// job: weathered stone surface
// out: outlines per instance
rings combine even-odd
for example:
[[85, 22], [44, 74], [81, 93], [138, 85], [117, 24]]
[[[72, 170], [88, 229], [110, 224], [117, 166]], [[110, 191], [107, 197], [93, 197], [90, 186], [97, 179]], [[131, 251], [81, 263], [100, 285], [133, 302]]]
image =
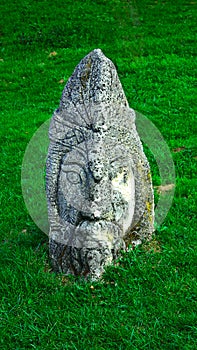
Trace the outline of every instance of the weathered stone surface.
[[135, 112], [129, 106], [117, 74], [114, 64], [104, 55], [100, 49], [96, 49], [88, 54], [79, 64], [65, 86], [59, 108], [54, 113], [49, 130], [50, 144], [48, 153], [46, 182], [50, 231], [50, 254], [54, 269], [61, 272], [98, 278], [102, 274], [104, 266], [113, 261], [121, 250], [125, 250], [130, 243], [134, 246], [151, 236], [153, 229], [153, 192], [149, 165], [144, 153], [135, 125]]

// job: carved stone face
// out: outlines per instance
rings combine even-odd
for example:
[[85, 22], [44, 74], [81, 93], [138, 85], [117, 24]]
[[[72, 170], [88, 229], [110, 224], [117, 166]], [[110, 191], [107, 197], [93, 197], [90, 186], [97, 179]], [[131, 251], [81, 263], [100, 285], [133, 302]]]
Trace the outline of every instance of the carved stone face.
[[[62, 160], [59, 179], [59, 215], [64, 222], [68, 221], [77, 227], [83, 227], [84, 222], [88, 223], [103, 222], [107, 225], [111, 222], [118, 226], [121, 237], [131, 224], [134, 212], [134, 208], [135, 188], [131, 162], [128, 157], [120, 156], [120, 149], [116, 151], [114, 146], [110, 153], [110, 147], [107, 153], [104, 146], [107, 140], [103, 143], [102, 138], [98, 141], [94, 139], [85, 141], [73, 148], [66, 154]], [[118, 157], [115, 155], [119, 153]]]

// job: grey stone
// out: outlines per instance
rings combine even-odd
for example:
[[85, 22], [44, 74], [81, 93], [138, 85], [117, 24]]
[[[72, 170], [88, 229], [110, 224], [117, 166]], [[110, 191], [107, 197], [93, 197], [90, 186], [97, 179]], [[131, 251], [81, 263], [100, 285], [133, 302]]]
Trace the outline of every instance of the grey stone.
[[153, 191], [149, 164], [143, 150], [135, 125], [135, 112], [129, 106], [113, 63], [104, 55], [99, 48], [89, 53], [78, 65], [64, 88], [59, 108], [54, 113], [49, 130], [50, 144], [48, 152], [46, 183], [50, 229], [49, 238], [49, 250], [54, 270], [68, 274], [81, 275], [95, 279], [100, 277], [106, 265], [113, 262], [117, 258], [120, 251], [139, 244], [145, 239], [149, 239], [153, 231], [154, 211]]

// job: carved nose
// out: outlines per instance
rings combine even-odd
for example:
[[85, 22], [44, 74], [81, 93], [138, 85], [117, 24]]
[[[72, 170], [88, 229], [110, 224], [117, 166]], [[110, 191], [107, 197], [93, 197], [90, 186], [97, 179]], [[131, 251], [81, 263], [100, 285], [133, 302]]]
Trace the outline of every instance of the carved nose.
[[86, 198], [91, 201], [94, 201], [99, 202], [101, 187], [100, 189], [101, 185], [102, 176], [98, 176], [100, 175], [96, 172], [94, 173], [91, 171], [89, 171], [86, 183]]
[[94, 162], [90, 161], [88, 163], [88, 170], [90, 174], [91, 174], [97, 184], [103, 177], [104, 173], [104, 170], [105, 172], [104, 165], [100, 162], [99, 161], [92, 163]]
[[88, 184], [88, 196], [90, 201], [95, 201], [97, 198], [96, 184], [100, 181], [98, 180], [94, 181], [96, 180], [93, 178], [91, 178]]

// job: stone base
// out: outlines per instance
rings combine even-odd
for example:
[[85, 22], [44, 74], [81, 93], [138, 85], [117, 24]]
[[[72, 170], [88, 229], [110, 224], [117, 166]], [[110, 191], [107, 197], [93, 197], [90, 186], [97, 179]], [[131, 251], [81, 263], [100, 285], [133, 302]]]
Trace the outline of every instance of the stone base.
[[63, 273], [66, 275], [71, 274], [77, 276], [83, 276], [86, 278], [91, 278], [92, 280], [100, 278], [104, 270], [104, 266], [105, 266], [113, 262], [118, 256], [120, 250], [110, 249], [108, 247], [92, 248], [82, 247], [84, 248], [79, 248], [68, 246], [50, 239], [49, 245], [49, 249], [52, 266], [54, 271]]

